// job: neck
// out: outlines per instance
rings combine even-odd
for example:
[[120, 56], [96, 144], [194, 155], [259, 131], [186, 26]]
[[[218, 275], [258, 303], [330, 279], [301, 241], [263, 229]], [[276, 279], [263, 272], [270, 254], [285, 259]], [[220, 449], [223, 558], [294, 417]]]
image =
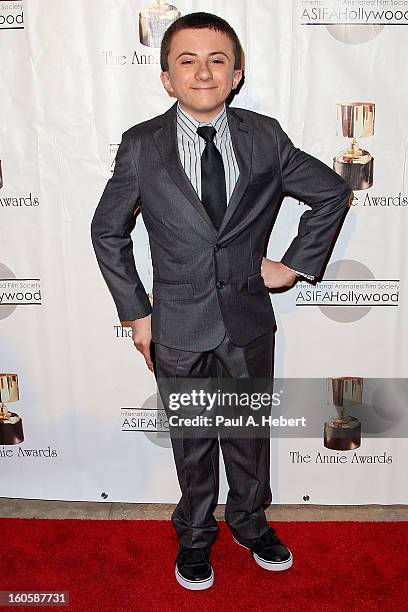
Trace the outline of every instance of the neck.
[[193, 117], [197, 121], [202, 122], [206, 122], [204, 123], [210, 122], [220, 113], [224, 106], [224, 102], [218, 107], [209, 111], [200, 111], [195, 109], [191, 109], [186, 107], [179, 101], [180, 108], [185, 112]]

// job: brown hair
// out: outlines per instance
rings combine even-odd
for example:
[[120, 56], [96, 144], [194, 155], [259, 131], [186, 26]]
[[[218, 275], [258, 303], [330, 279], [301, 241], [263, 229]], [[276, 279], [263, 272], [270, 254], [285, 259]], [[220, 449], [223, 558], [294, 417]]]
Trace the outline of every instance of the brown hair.
[[165, 32], [162, 39], [160, 53], [160, 63], [162, 71], [168, 71], [168, 57], [172, 39], [175, 33], [184, 29], [211, 29], [225, 33], [230, 38], [233, 48], [235, 58], [234, 69], [238, 70], [242, 68], [243, 53], [241, 44], [236, 33], [227, 21], [216, 15], [204, 12], [195, 12], [183, 16], [174, 21]]

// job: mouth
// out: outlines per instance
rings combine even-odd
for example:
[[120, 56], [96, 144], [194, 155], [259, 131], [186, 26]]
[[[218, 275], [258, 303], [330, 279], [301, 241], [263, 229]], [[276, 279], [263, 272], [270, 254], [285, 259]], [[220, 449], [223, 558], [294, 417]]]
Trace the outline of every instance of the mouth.
[[197, 88], [192, 88], [193, 90], [202, 91], [209, 91], [215, 89], [215, 87], [198, 88], [196, 87]]

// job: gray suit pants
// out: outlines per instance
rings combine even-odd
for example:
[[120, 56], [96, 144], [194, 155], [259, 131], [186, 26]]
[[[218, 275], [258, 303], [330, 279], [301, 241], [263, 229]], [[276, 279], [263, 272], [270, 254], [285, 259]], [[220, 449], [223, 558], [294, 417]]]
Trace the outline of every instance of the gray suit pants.
[[[219, 444], [222, 450], [229, 490], [225, 510], [225, 520], [231, 532], [239, 538], [246, 539], [260, 537], [268, 528], [265, 511], [272, 501], [270, 482], [270, 437], [253, 437], [245, 438], [220, 436], [205, 438], [171, 437], [174, 458], [182, 496], [171, 517], [180, 546], [196, 547], [211, 546], [217, 535], [218, 525], [213, 513], [218, 502], [219, 482]], [[160, 378], [190, 377], [195, 378], [215, 377], [246, 378], [261, 378], [273, 382], [274, 348], [274, 331], [272, 330], [259, 336], [246, 345], [240, 347], [233, 344], [227, 334], [216, 348], [203, 352], [195, 352], [172, 348], [152, 342], [152, 356], [155, 374], [160, 394]]]

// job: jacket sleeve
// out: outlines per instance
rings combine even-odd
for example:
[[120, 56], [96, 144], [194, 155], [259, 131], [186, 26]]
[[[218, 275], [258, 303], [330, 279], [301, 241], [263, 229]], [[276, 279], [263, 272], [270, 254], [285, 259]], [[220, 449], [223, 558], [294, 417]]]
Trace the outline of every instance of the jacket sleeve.
[[333, 170], [321, 161], [296, 147], [281, 127], [278, 121], [274, 118], [277, 150], [280, 164], [282, 187], [282, 192], [298, 199], [312, 207], [301, 215], [298, 228], [298, 233], [281, 259], [282, 263], [295, 270], [300, 270], [306, 275], [319, 276], [337, 230], [349, 208], [353, 194], [348, 184]]
[[152, 312], [150, 301], [137, 272], [133, 252], [133, 244], [130, 234], [134, 226], [135, 216], [140, 200], [139, 184], [130, 134], [124, 132], [117, 152], [113, 176], [108, 180], [92, 219], [91, 228], [92, 243], [100, 269], [115, 303], [120, 321], [128, 321], [144, 317]]

